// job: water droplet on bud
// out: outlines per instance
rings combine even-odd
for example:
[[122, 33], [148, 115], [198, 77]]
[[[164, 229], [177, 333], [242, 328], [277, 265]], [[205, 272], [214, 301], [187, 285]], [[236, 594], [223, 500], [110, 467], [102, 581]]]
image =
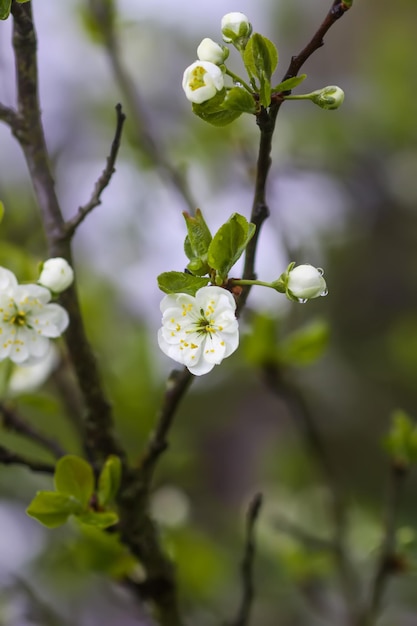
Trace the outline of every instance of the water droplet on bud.
[[302, 299], [304, 298], [298, 298], [298, 302], [301, 304], [303, 304], [307, 303], [308, 300], [306, 298]]

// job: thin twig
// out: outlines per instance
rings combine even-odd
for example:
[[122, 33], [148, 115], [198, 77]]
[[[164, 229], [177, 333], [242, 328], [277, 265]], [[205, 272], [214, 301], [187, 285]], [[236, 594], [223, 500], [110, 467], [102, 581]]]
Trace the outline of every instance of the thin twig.
[[27, 423], [23, 417], [19, 415], [16, 409], [2, 402], [0, 405], [0, 413], [2, 417], [3, 426], [8, 430], [15, 432], [38, 444], [50, 452], [57, 459], [65, 455], [67, 453], [60, 444], [53, 439], [47, 436], [29, 423]]
[[160, 456], [166, 449], [168, 445], [167, 437], [172, 424], [179, 403], [195, 377], [184, 367], [182, 371], [174, 370], [168, 379], [162, 405], [156, 421], [156, 426], [150, 437], [142, 457], [140, 468], [141, 473], [145, 476], [147, 481], [150, 481], [153, 470]]
[[106, 166], [100, 177], [96, 182], [90, 200], [84, 205], [78, 208], [78, 212], [74, 217], [67, 221], [64, 228], [67, 236], [72, 237], [78, 227], [91, 211], [101, 204], [101, 194], [108, 185], [115, 171], [115, 164], [119, 149], [124, 121], [126, 117], [122, 111], [121, 103], [115, 106], [117, 118], [116, 128], [109, 156], [107, 157]]
[[14, 133], [18, 131], [20, 124], [20, 118], [15, 110], [0, 103], [0, 121], [2, 121], [8, 125]]
[[397, 554], [397, 547], [396, 534], [398, 522], [398, 516], [402, 493], [405, 481], [408, 474], [408, 469], [401, 463], [397, 463], [393, 462], [391, 468], [386, 507], [385, 522], [385, 533], [381, 548], [371, 589], [369, 606], [366, 608], [361, 626], [372, 626], [375, 622], [381, 609], [384, 594], [389, 580], [392, 576], [405, 570], [403, 559]]
[[9, 450], [3, 446], [0, 446], [0, 464], [7, 465], [15, 464], [22, 465], [33, 471], [51, 474], [54, 474], [55, 470], [55, 466], [52, 464], [39, 461], [33, 460]]
[[241, 574], [242, 594], [241, 601], [236, 618], [230, 624], [230, 626], [248, 626], [250, 622], [250, 617], [255, 594], [254, 577], [254, 562], [256, 549], [255, 536], [255, 528], [260, 512], [262, 504], [262, 493], [257, 493], [250, 502], [246, 516], [246, 532], [244, 552], [241, 567]]

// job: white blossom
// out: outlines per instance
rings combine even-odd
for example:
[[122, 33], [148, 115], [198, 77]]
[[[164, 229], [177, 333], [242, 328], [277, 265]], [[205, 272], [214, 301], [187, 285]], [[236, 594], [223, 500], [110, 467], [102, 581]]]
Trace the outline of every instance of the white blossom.
[[60, 293], [72, 284], [74, 276], [73, 270], [66, 260], [57, 256], [56, 258], [51, 258], [44, 262], [38, 282], [42, 286], [46, 287], [51, 291], [55, 293]]
[[158, 340], [159, 346], [164, 353], [176, 361], [186, 366], [192, 374], [199, 376], [212, 370], [214, 366], [230, 355], [237, 349], [239, 342], [239, 335], [238, 322], [235, 315], [236, 303], [231, 293], [220, 287], [208, 286], [199, 289], [194, 297], [183, 293], [171, 294], [164, 297], [161, 303], [162, 319], [162, 327], [158, 333]]
[[221, 69], [216, 65], [208, 61], [196, 61], [184, 71], [182, 86], [186, 95], [187, 99], [194, 103], [200, 104], [214, 97], [216, 93], [224, 88], [224, 78]]
[[231, 43], [238, 44], [245, 41], [249, 38], [252, 31], [252, 26], [247, 16], [240, 12], [232, 12], [223, 16], [221, 23], [221, 27], [223, 39], [226, 43]]
[[218, 44], [210, 38], [204, 38], [199, 45], [197, 49], [197, 56], [200, 61], [205, 61], [213, 63], [217, 65], [223, 64], [227, 58], [229, 54], [229, 50], [224, 46]]
[[19, 285], [13, 273], [0, 267], [0, 361], [9, 358], [16, 364], [33, 363], [45, 357], [50, 347], [50, 338], [55, 338], [61, 335], [67, 327], [69, 322], [69, 317], [65, 309], [58, 304], [50, 303], [51, 292], [42, 286], [31, 284]]
[[287, 290], [290, 296], [298, 300], [303, 301], [321, 296], [327, 295], [327, 288], [325, 280], [323, 277], [323, 270], [320, 268], [316, 268], [308, 264], [304, 264], [295, 267], [289, 271], [287, 281]]

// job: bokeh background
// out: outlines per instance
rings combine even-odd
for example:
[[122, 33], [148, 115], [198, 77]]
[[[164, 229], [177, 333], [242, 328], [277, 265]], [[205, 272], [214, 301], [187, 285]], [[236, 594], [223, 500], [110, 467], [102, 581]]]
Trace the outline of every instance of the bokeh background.
[[[168, 550], [177, 563], [183, 603], [192, 626], [211, 626], [233, 616], [240, 597], [239, 577], [245, 510], [254, 492], [263, 491], [265, 502], [257, 528], [256, 599], [252, 623], [261, 626], [312, 626], [349, 623], [335, 565], [330, 553], [295, 535], [290, 523], [326, 540], [332, 534], [328, 486], [289, 406], [266, 387], [260, 364], [264, 344], [276, 355], [288, 354], [288, 339], [311, 323], [322, 339], [317, 360], [301, 349], [285, 363], [285, 376], [302, 394], [328, 454], [337, 491], [347, 506], [348, 550], [362, 598], [367, 597], [383, 532], [389, 463], [383, 444], [393, 410], [400, 408], [417, 416], [417, 86], [415, 30], [417, 7], [413, 0], [357, 0], [353, 9], [329, 32], [324, 46], [306, 63], [304, 92], [338, 83], [347, 93], [342, 109], [327, 112], [305, 102], [289, 102], [281, 109], [276, 130], [268, 192], [271, 216], [262, 230], [256, 270], [262, 280], [275, 280], [292, 259], [324, 267], [330, 295], [300, 306], [269, 290], [252, 290], [242, 326], [242, 348], [208, 376], [196, 380], [181, 406], [156, 478], [153, 509]], [[157, 274], [185, 267], [183, 211], [189, 206], [170, 175], [173, 169], [182, 174], [195, 207], [200, 206], [213, 233], [234, 211], [250, 216], [259, 132], [248, 115], [226, 128], [212, 128], [193, 115], [181, 88], [182, 71], [195, 60], [197, 45], [204, 36], [220, 41], [220, 18], [229, 11], [245, 11], [256, 30], [276, 42], [280, 56], [276, 83], [283, 77], [291, 56], [304, 46], [328, 10], [329, 0], [235, 1], [226, 0], [120, 1], [117, 8], [118, 68], [89, 17], [89, 2], [32, 2], [38, 34], [41, 106], [60, 200], [67, 218], [88, 200], [104, 164], [114, 132], [116, 103], [121, 101], [128, 116], [116, 173], [99, 206], [80, 228], [74, 241], [77, 278], [87, 325], [116, 414], [118, 431], [132, 458], [138, 458], [154, 421], [172, 363], [157, 351], [156, 332], [160, 322]], [[13, 466], [0, 468], [0, 623], [5, 626], [151, 624], [126, 591], [112, 581], [132, 570], [132, 561], [112, 538], [70, 525], [47, 532], [23, 512], [37, 489], [50, 488], [50, 479]], [[0, 263], [32, 281], [47, 249], [23, 156], [6, 126], [0, 128], [0, 199], [7, 209], [1, 227]], [[411, 473], [402, 497], [399, 540], [409, 559], [408, 572], [390, 583], [379, 625], [417, 625], [417, 603], [415, 569], [416, 482]], [[69, 404], [62, 373], [56, 373], [41, 389], [15, 397], [19, 411], [72, 452], [78, 454], [76, 399]], [[10, 106], [16, 104], [10, 20], [0, 23], [0, 102]], [[44, 450], [4, 429], [0, 431], [1, 444], [41, 459], [49, 459]], [[142, 128], [120, 83], [120, 67], [139, 96]], [[228, 64], [240, 73], [239, 55], [232, 53]], [[143, 129], [153, 138], [158, 153], [150, 151]]]

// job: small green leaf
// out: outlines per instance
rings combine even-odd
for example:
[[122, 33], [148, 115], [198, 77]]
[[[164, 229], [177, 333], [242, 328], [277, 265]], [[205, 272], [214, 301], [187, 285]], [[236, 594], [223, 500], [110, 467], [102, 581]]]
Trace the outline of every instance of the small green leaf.
[[180, 293], [185, 293], [194, 296], [199, 289], [209, 284], [210, 280], [209, 278], [198, 277], [184, 272], [171, 271], [163, 273], [158, 276], [158, 285], [161, 290], [167, 294]]
[[223, 102], [223, 108], [229, 110], [234, 111], [238, 111], [241, 113], [256, 113], [257, 108], [256, 103], [253, 96], [246, 89], [239, 87], [233, 87], [227, 94]]
[[110, 503], [115, 498], [120, 486], [122, 468], [120, 458], [112, 454], [106, 461], [103, 467], [98, 480], [98, 488], [97, 493], [99, 505], [103, 507]]
[[193, 112], [199, 117], [206, 122], [219, 127], [225, 126], [231, 123], [239, 117], [241, 113], [237, 111], [232, 111], [225, 109], [220, 109], [216, 111], [208, 111], [203, 108], [203, 105], [193, 103], [192, 108]]
[[406, 466], [417, 461], [417, 427], [414, 420], [403, 410], [398, 409], [392, 413], [392, 424], [391, 429], [384, 442], [386, 448], [396, 463], [400, 463]]
[[280, 344], [278, 357], [280, 362], [288, 365], [305, 366], [310, 364], [317, 360], [322, 354], [328, 345], [329, 333], [328, 325], [324, 321], [316, 320], [307, 326], [296, 331], [290, 335]]
[[272, 89], [273, 92], [280, 93], [286, 91], [290, 91], [296, 87], [304, 81], [307, 76], [306, 74], [301, 74], [303, 75], [296, 76], [285, 80], [280, 83]]
[[79, 457], [71, 455], [66, 455], [57, 462], [54, 480], [56, 490], [61, 494], [73, 496], [81, 503], [83, 508], [87, 507], [94, 490], [94, 475], [91, 466], [83, 459]]
[[269, 82], [274, 71], [278, 63], [278, 52], [276, 46], [268, 39], [258, 33], [254, 33], [250, 38], [244, 52], [243, 59], [246, 68], [248, 72], [249, 76], [256, 76], [260, 82], [264, 81]]
[[84, 524], [98, 528], [105, 529], [118, 523], [119, 519], [118, 514], [112, 511], [102, 512], [88, 511], [76, 516], [79, 521]]
[[54, 528], [63, 525], [71, 514], [77, 515], [82, 509], [81, 503], [72, 496], [55, 492], [43, 491], [39, 491], [28, 507], [26, 513], [37, 520], [44, 525], [50, 528]]
[[255, 225], [248, 222], [245, 217], [235, 212], [225, 224], [223, 224], [214, 236], [209, 248], [208, 255], [208, 260], [210, 267], [216, 270], [220, 279], [220, 283], [226, 279], [229, 271], [241, 256], [247, 245], [255, 232]]
[[11, 1], [13, 0], [0, 0], [0, 20], [4, 20], [7, 19], [10, 13], [11, 5]]
[[209, 229], [204, 219], [200, 209], [197, 209], [194, 217], [185, 212], [183, 213], [186, 223], [188, 234], [184, 243], [184, 250], [190, 261], [187, 267], [194, 275], [203, 276], [208, 273], [209, 269], [207, 262], [207, 253], [212, 237]]

